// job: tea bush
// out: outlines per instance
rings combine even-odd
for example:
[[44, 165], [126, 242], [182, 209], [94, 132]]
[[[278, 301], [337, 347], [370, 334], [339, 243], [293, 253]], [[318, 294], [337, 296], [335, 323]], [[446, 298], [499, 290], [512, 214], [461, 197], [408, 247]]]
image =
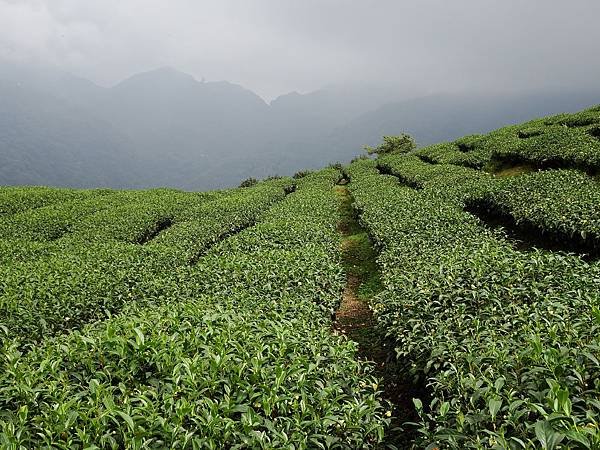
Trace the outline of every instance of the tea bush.
[[8, 214], [12, 214], [71, 200], [84, 199], [90, 196], [100, 195], [105, 191], [100, 189], [87, 191], [70, 189], [63, 189], [32, 186], [27, 186], [23, 187], [0, 187], [0, 216]]
[[167, 267], [142, 277], [137, 288], [145, 300], [126, 304], [118, 315], [84, 326], [75, 332], [44, 339], [25, 354], [10, 340], [5, 341], [0, 379], [0, 446], [7, 448], [327, 448], [374, 448], [382, 439], [387, 420], [370, 364], [355, 359], [356, 344], [330, 332], [332, 310], [337, 308], [345, 282], [338, 252], [338, 201], [331, 187], [340, 177], [338, 170], [328, 169], [299, 179], [297, 190], [260, 215], [260, 221], [210, 248], [195, 265], [171, 265], [168, 256], [173, 249], [177, 261], [178, 245], [156, 239], [143, 246], [114, 242], [105, 245], [148, 253], [141, 260], [151, 259], [152, 251]]
[[507, 217], [518, 226], [526, 228], [555, 241], [574, 241], [583, 251], [597, 252], [600, 248], [600, 190], [596, 181], [587, 175], [574, 170], [553, 170], [532, 173], [500, 180], [484, 194], [475, 200], [478, 206], [499, 215]]
[[107, 317], [118, 312], [128, 303], [157, 301], [157, 280], [181, 266], [185, 265], [202, 250], [217, 242], [229, 232], [252, 223], [274, 202], [283, 199], [286, 182], [279, 181], [262, 184], [203, 203], [194, 196], [185, 206], [194, 210], [203, 221], [198, 221], [195, 227], [188, 227], [189, 221], [178, 222], [144, 246], [134, 244], [151, 227], [155, 226], [158, 217], [170, 208], [183, 208], [182, 204], [168, 203], [161, 209], [156, 206], [165, 201], [164, 196], [150, 191], [145, 202], [142, 194], [135, 194], [140, 202], [130, 210], [126, 210], [126, 205], [120, 208], [108, 208], [81, 221], [73, 232], [54, 244], [52, 251], [38, 252], [45, 257], [27, 258], [0, 266], [0, 323], [6, 330], [5, 339], [18, 339], [21, 345], [32, 344], [47, 336], [77, 328], [88, 322]]
[[[567, 448], [594, 448], [600, 445], [599, 422], [600, 365], [599, 266], [559, 253], [533, 251], [522, 253], [514, 249], [501, 233], [483, 228], [477, 218], [463, 211], [463, 200], [487, 188], [488, 180], [464, 176], [459, 168], [448, 166], [442, 170], [457, 170], [457, 177], [421, 177], [426, 186], [422, 191], [399, 185], [388, 176], [382, 177], [371, 161], [360, 161], [350, 166], [351, 188], [362, 221], [381, 249], [379, 260], [385, 290], [376, 297], [374, 307], [379, 324], [396, 344], [397, 355], [407, 374], [424, 380], [430, 386], [432, 399], [429, 405], [415, 401], [420, 417], [418, 447], [483, 448], [557, 448], [558, 444]], [[406, 164], [397, 157], [397, 167], [413, 165], [413, 172], [419, 171], [414, 162]], [[453, 195], [462, 188], [467, 194]]]
[[521, 124], [504, 127], [484, 135], [468, 136], [450, 143], [437, 144], [416, 150], [415, 154], [432, 163], [455, 164], [479, 169], [484, 168], [494, 169], [497, 165], [508, 164], [529, 163], [542, 168], [576, 168], [595, 173], [600, 169], [600, 141], [596, 132], [600, 123], [600, 109], [595, 107], [573, 114], [561, 114], [534, 120]]
[[[396, 352], [398, 377], [428, 386], [428, 397], [413, 400], [419, 419], [409, 426], [418, 432], [413, 448], [600, 449], [600, 263], [567, 252], [518, 248], [502, 228], [490, 227], [470, 211], [474, 205], [540, 235], [598, 251], [599, 181], [591, 176], [600, 166], [600, 106], [575, 114], [557, 115], [416, 150], [354, 160], [347, 168], [337, 164], [323, 170], [251, 183], [247, 187], [199, 194], [163, 189], [144, 191], [78, 190], [29, 187], [0, 189], [0, 447], [9, 449], [274, 448], [382, 448], [392, 409], [383, 401], [373, 364], [357, 359], [357, 344], [332, 331], [332, 314], [338, 308], [347, 281], [340, 258], [339, 201], [333, 185], [343, 179], [354, 197], [354, 208], [376, 246], [383, 289], [370, 301], [378, 326]], [[526, 161], [527, 175], [512, 170], [495, 176], [485, 171]]]

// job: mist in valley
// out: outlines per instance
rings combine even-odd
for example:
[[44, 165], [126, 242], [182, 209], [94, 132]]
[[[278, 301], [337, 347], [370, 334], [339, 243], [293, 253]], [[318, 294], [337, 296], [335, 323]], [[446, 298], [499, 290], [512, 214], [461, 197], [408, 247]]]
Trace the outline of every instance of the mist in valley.
[[384, 135], [408, 132], [423, 146], [549, 114], [575, 111], [600, 102], [600, 61], [597, 57], [600, 30], [595, 23], [600, 7], [596, 1], [503, 2], [447, 1], [353, 3], [336, 0], [297, 2], [228, 0], [223, 2], [151, 1], [0, 0], [0, 183], [85, 187], [143, 188], [161, 186], [198, 190], [236, 186], [243, 178], [285, 175], [338, 161], [346, 162], [361, 153], [363, 144], [375, 145]]

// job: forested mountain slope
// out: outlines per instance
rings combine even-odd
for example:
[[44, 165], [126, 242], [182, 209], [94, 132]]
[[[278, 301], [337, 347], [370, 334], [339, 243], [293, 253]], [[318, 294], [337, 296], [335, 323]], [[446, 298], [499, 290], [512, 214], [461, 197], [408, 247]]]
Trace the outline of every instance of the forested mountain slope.
[[196, 190], [236, 186], [240, 179], [273, 175], [290, 175], [303, 168], [317, 168], [335, 161], [349, 162], [364, 144], [374, 144], [383, 134], [394, 134], [400, 129], [413, 134], [421, 145], [452, 139], [467, 133], [486, 132], [501, 126], [556, 112], [575, 111], [600, 101], [600, 92], [569, 92], [559, 89], [553, 91], [509, 93], [502, 95], [488, 93], [444, 95], [401, 94], [392, 89], [365, 85], [332, 87], [305, 94], [287, 94], [267, 103], [251, 91], [229, 82], [204, 82], [172, 69], [164, 68], [135, 75], [110, 88], [97, 86], [89, 81], [49, 68], [0, 63], [0, 185], [32, 184], [77, 187], [152, 187], [165, 186]]

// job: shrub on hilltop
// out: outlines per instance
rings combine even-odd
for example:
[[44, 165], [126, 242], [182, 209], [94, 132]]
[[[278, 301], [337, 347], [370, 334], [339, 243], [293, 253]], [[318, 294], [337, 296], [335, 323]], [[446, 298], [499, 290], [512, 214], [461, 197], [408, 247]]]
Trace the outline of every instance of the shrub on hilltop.
[[251, 187], [257, 184], [258, 182], [259, 181], [255, 178], [251, 177], [242, 181], [239, 186], [241, 188]]
[[364, 149], [370, 154], [377, 154], [378, 156], [397, 153], [408, 153], [416, 148], [416, 142], [410, 135], [403, 133], [396, 136], [383, 136], [383, 142], [376, 147], [364, 146]]

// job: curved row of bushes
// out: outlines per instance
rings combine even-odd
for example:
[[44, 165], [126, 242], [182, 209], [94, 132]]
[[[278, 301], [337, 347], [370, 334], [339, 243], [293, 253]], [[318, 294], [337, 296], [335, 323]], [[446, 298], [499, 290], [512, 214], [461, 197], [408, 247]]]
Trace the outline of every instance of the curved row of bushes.
[[[356, 344], [330, 332], [331, 310], [337, 307], [345, 283], [337, 249], [338, 202], [331, 188], [340, 176], [338, 170], [330, 169], [301, 178], [296, 191], [261, 216], [260, 224], [248, 228], [214, 246], [194, 265], [175, 266], [157, 273], [143, 284], [145, 303], [133, 302], [118, 315], [70, 333], [45, 340], [25, 355], [14, 346], [5, 346], [0, 377], [0, 445], [4, 448], [225, 448], [373, 448], [382, 438], [387, 419], [369, 364], [355, 360]], [[177, 246], [166, 242], [137, 247], [156, 252], [178, 251]]]
[[[431, 391], [431, 404], [415, 403], [421, 418], [417, 447], [482, 448], [595, 448], [600, 446], [600, 295], [600, 266], [560, 253], [534, 251], [522, 253], [512, 248], [500, 233], [483, 228], [477, 218], [463, 211], [463, 196], [454, 194], [463, 189], [467, 196], [481, 188], [478, 176], [428, 177], [425, 165], [412, 167], [414, 178], [422, 167], [421, 180], [428, 179], [422, 191], [399, 185], [393, 177], [379, 175], [373, 160], [353, 163], [348, 170], [352, 180], [350, 186], [361, 220], [381, 249], [379, 260], [385, 290], [377, 296], [373, 305], [379, 324], [396, 343], [397, 355], [407, 373], [426, 381]], [[456, 170], [451, 165], [443, 170]]]
[[414, 154], [430, 162], [446, 164], [455, 164], [480, 169], [504, 163], [528, 163], [541, 168], [575, 168], [594, 173], [600, 171], [600, 105], [574, 114], [561, 114], [537, 119], [516, 125], [507, 126], [483, 135], [466, 136], [453, 142], [437, 144], [417, 150]]

